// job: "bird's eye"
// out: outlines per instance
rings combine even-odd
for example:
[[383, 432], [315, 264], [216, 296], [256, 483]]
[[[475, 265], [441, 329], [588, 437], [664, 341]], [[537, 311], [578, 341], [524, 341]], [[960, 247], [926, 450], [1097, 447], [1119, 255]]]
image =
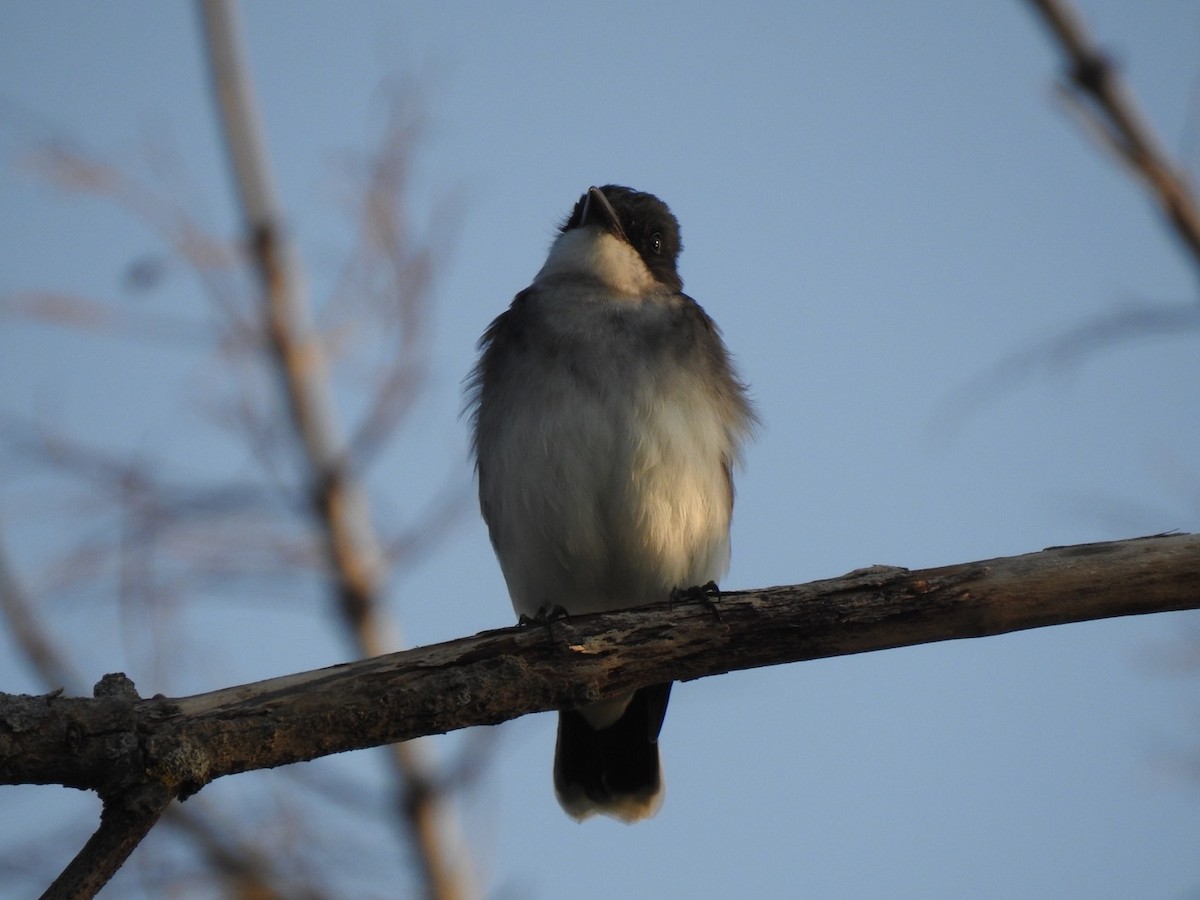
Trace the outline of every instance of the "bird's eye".
[[663, 246], [663, 239], [661, 233], [656, 232], [651, 235], [650, 240], [650, 248], [655, 255], [661, 253]]

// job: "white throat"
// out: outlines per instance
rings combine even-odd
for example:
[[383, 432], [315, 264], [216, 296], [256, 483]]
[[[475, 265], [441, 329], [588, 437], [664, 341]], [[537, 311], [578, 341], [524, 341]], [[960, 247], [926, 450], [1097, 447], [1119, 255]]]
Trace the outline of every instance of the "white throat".
[[552, 246], [546, 262], [535, 278], [534, 283], [559, 277], [596, 279], [616, 293], [632, 296], [641, 296], [661, 287], [635, 249], [629, 244], [594, 226], [573, 229], [560, 235]]

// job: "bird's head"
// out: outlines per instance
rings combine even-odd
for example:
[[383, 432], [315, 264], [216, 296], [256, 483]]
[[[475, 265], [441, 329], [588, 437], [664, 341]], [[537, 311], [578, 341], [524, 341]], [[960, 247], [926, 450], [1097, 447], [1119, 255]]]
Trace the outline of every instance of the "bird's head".
[[606, 185], [602, 187], [591, 187], [580, 198], [561, 228], [538, 279], [558, 276], [593, 278], [618, 293], [636, 295], [665, 291], [678, 292], [683, 287], [676, 266], [681, 246], [678, 222], [666, 204], [653, 195], [617, 185]]

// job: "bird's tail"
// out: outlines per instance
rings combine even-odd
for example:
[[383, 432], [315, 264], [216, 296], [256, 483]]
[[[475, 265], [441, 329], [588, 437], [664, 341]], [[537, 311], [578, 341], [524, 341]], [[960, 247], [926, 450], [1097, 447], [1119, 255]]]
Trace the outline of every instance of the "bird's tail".
[[598, 728], [589, 722], [588, 709], [560, 711], [554, 770], [555, 790], [560, 803], [568, 814], [580, 821], [598, 813], [631, 823], [653, 816], [661, 805], [664, 793], [657, 742], [669, 698], [671, 683], [645, 687], [634, 692], [623, 712], [607, 726]]

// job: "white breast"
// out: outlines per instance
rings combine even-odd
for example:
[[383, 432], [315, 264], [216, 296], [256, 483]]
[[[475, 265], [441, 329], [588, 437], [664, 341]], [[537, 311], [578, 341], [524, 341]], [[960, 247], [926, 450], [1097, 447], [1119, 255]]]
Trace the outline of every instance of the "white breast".
[[[529, 354], [506, 382], [510, 395], [493, 397], [495, 408], [506, 412], [489, 420], [486, 477], [481, 482], [481, 495], [516, 612], [529, 615], [558, 604], [575, 613], [665, 601], [673, 587], [688, 587], [719, 578], [728, 566], [731, 499], [726, 467], [732, 454], [731, 438], [716, 405], [699, 385], [695, 372], [676, 361], [640, 365], [628, 359], [627, 336], [615, 332], [594, 287], [557, 295], [552, 322], [564, 334], [588, 334], [584, 349], [570, 355]], [[664, 313], [653, 301], [635, 301], [635, 314], [653, 317]]]

